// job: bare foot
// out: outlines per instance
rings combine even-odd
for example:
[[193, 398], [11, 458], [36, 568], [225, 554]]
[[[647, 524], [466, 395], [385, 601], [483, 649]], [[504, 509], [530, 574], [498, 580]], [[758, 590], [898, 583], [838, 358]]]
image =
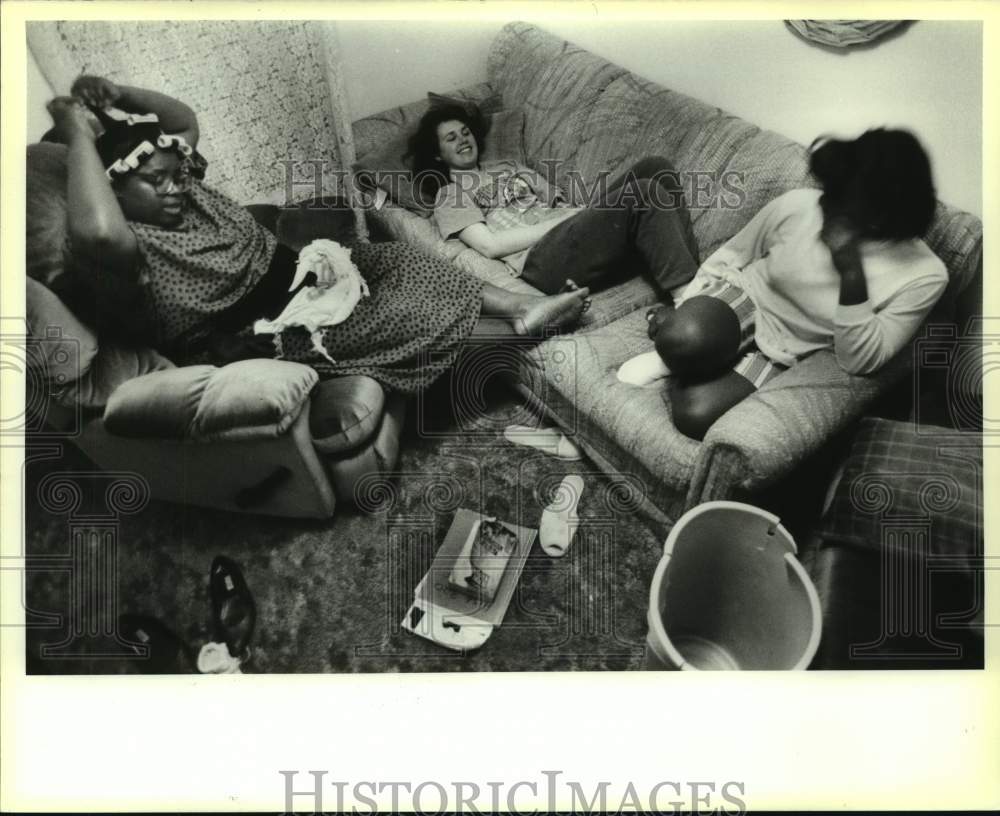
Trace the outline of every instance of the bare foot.
[[[572, 292], [580, 292], [580, 287], [571, 279], [567, 278], [563, 286], [560, 288], [559, 293]], [[592, 301], [588, 296], [583, 303], [583, 312], [586, 312], [590, 308]]]
[[537, 298], [523, 308], [514, 319], [514, 329], [520, 335], [538, 335], [546, 328], [561, 328], [575, 323], [586, 308], [585, 304], [590, 289], [585, 288]]

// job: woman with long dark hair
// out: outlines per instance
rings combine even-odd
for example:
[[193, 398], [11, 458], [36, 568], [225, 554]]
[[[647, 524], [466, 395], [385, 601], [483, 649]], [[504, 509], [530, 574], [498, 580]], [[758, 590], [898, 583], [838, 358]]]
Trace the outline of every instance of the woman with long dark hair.
[[544, 293], [556, 293], [567, 278], [594, 291], [639, 274], [645, 275], [663, 298], [668, 298], [692, 279], [698, 265], [698, 253], [678, 174], [665, 158], [646, 157], [609, 184], [597, 187], [587, 207], [571, 207], [562, 192], [533, 170], [508, 157], [486, 162], [481, 158], [487, 135], [481, 117], [459, 105], [432, 107], [421, 120], [408, 145], [414, 169], [425, 196], [435, 201], [434, 220], [443, 239], [456, 238], [487, 257], [502, 259], [514, 273]]

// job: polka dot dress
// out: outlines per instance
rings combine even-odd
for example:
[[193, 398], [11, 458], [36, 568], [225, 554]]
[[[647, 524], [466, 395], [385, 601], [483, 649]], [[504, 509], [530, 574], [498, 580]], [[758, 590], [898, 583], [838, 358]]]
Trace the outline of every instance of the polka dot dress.
[[370, 296], [361, 299], [350, 317], [344, 323], [322, 329], [324, 347], [336, 362], [332, 364], [313, 349], [308, 332], [298, 326], [286, 329], [280, 337], [283, 358], [309, 364], [324, 378], [354, 374], [368, 375], [390, 389], [405, 393], [417, 393], [428, 386], [452, 365], [480, 315], [482, 283], [451, 265], [433, 258], [404, 243], [359, 244], [352, 249], [352, 259], [370, 287]]
[[[279, 341], [282, 358], [310, 365], [324, 378], [356, 374], [371, 376], [389, 389], [411, 394], [423, 390], [451, 366], [479, 317], [483, 285], [473, 277], [404, 243], [362, 244], [352, 249], [352, 259], [370, 287], [370, 296], [361, 299], [351, 316], [341, 324], [323, 329], [323, 343], [334, 364], [315, 351], [308, 333], [298, 326], [284, 330]], [[277, 244], [275, 236], [257, 223], [249, 212], [224, 195], [195, 182], [189, 193], [182, 226], [174, 230], [136, 223], [132, 225], [139, 242], [148, 294], [153, 308], [157, 347], [166, 348], [186, 334], [211, 325], [213, 318], [239, 304], [269, 271]], [[295, 253], [281, 253], [278, 266], [295, 263]], [[256, 315], [247, 315], [248, 325], [240, 334], [249, 334]], [[291, 280], [292, 269], [270, 270]]]
[[235, 304], [249, 292], [266, 273], [277, 242], [273, 234], [259, 226], [251, 214], [230, 198], [195, 181], [186, 194], [183, 221], [179, 227], [171, 229], [133, 222], [131, 226], [136, 236], [143, 266], [142, 272], [155, 317], [156, 345], [166, 348], [181, 335]]

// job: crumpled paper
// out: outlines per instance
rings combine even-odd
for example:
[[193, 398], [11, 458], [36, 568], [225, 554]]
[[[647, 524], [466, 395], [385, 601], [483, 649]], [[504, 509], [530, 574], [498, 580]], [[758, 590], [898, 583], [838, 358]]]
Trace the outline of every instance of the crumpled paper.
[[330, 239], [318, 239], [303, 248], [299, 255], [294, 278], [290, 290], [297, 288], [311, 271], [317, 277], [317, 285], [302, 288], [274, 320], [261, 319], [254, 322], [254, 333], [278, 334], [289, 326], [301, 326], [309, 330], [314, 350], [335, 364], [323, 345], [321, 327], [340, 324], [350, 316], [362, 296], [370, 296], [368, 285], [350, 258], [350, 250]]

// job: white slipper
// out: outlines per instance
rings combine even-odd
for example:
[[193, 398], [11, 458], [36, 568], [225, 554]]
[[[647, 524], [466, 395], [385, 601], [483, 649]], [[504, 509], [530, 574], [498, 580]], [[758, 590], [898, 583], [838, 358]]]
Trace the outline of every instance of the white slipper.
[[671, 372], [655, 350], [646, 353], [640, 354], [628, 360], [618, 369], [617, 376], [619, 380], [630, 385], [641, 386], [647, 385], [669, 376]]
[[534, 448], [565, 461], [577, 461], [583, 458], [582, 451], [556, 428], [541, 428], [518, 425], [512, 425], [505, 428], [503, 434], [504, 438], [511, 443]]
[[584, 488], [583, 477], [574, 474], [566, 476], [558, 487], [553, 501], [543, 510], [539, 530], [539, 542], [544, 552], [552, 558], [562, 557], [569, 549], [579, 525], [577, 507]]

